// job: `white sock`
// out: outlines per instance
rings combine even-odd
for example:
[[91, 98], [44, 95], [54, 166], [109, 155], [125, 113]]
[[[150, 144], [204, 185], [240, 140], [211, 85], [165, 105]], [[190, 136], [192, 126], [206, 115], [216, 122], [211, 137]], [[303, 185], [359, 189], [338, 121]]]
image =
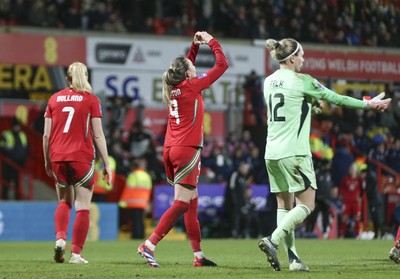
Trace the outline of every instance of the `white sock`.
[[66, 246], [66, 242], [65, 240], [60, 238], [60, 240], [59, 238], [56, 242], [56, 245], [54, 246], [64, 248]]
[[146, 239], [145, 244], [150, 250], [154, 251], [156, 247], [154, 244], [152, 244], [148, 239], [147, 241]]
[[200, 258], [204, 258], [204, 255], [202, 251], [198, 252], [194, 252], [194, 256], [197, 258], [202, 259]]

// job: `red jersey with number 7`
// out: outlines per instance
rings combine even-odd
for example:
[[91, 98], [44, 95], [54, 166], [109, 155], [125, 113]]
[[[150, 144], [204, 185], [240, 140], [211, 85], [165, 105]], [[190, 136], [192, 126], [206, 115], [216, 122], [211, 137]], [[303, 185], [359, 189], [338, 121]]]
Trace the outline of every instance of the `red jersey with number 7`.
[[52, 119], [52, 125], [50, 139], [50, 157], [52, 162], [69, 161], [87, 162], [89, 163], [95, 159], [95, 151], [92, 137], [91, 122], [91, 118], [102, 118], [102, 113], [101, 106], [98, 97], [93, 94], [85, 92], [76, 92], [70, 88], [66, 88], [50, 96], [44, 117]]
[[[207, 88], [221, 76], [225, 72], [228, 67], [228, 63], [220, 45], [216, 39], [212, 39], [208, 44], [214, 54], [216, 62], [213, 68], [206, 73], [196, 77], [191, 80], [187, 79], [176, 86], [172, 88], [169, 106], [169, 116], [166, 135], [164, 145], [165, 147], [174, 146], [187, 146], [202, 147], [203, 143], [204, 104], [202, 96], [202, 90]], [[190, 60], [195, 64], [195, 59], [200, 48], [192, 42], [192, 45], [186, 58]]]

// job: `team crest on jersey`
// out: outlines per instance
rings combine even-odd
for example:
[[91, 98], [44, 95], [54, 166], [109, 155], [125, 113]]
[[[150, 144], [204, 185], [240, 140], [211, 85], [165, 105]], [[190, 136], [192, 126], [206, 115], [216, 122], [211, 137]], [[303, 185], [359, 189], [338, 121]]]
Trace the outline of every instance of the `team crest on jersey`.
[[207, 75], [207, 73], [202, 73], [204, 74], [201, 74], [196, 77], [201, 78], [208, 76]]
[[317, 80], [314, 84], [315, 87], [317, 88], [321, 88], [321, 89], [326, 87], [319, 82]]

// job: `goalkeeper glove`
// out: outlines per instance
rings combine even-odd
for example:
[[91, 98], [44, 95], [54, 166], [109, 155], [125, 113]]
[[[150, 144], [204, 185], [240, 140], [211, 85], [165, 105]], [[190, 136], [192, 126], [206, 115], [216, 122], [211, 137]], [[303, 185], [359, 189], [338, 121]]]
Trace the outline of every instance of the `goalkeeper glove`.
[[381, 92], [381, 93], [370, 100], [364, 100], [365, 106], [368, 109], [372, 109], [382, 112], [387, 109], [391, 101], [391, 98], [389, 98], [382, 100], [385, 95], [385, 92]]

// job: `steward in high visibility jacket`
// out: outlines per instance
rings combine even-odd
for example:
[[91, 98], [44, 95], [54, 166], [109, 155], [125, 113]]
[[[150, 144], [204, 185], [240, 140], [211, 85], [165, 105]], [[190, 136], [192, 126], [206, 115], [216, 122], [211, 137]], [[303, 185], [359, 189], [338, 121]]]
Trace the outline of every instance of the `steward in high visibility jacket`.
[[150, 199], [152, 187], [152, 180], [149, 174], [141, 167], [137, 167], [128, 175], [125, 186], [120, 199], [119, 204], [120, 207], [125, 208], [147, 209]]
[[108, 185], [106, 181], [103, 179], [103, 175], [104, 165], [102, 160], [97, 160], [95, 164], [95, 170], [94, 177], [95, 181], [93, 193], [95, 194], [104, 195], [108, 193], [112, 188], [115, 180], [116, 164], [116, 163], [115, 159], [111, 156], [109, 156], [109, 162], [112, 173], [112, 184]]
[[[21, 124], [17, 118], [13, 118], [11, 124], [11, 129], [3, 132], [0, 136], [0, 153], [15, 163], [22, 168], [24, 168], [28, 155], [28, 142], [26, 134], [21, 129]], [[20, 174], [18, 169], [4, 162], [1, 165], [2, 183], [0, 191], [1, 195], [0, 199], [6, 200], [10, 198], [8, 194], [11, 189], [11, 185], [14, 184], [14, 192], [16, 200], [22, 199], [23, 194], [22, 191], [22, 184], [19, 178]]]
[[[2, 148], [11, 150], [15, 148], [15, 138], [12, 130], [7, 130], [3, 132], [2, 135], [4, 137], [4, 141], [1, 142], [1, 144]], [[26, 134], [22, 131], [18, 131], [16, 134], [21, 142], [22, 146], [25, 147], [26, 147], [28, 143]]]
[[121, 209], [121, 214], [126, 211], [131, 221], [131, 237], [134, 239], [143, 239], [145, 235], [145, 225], [144, 221], [145, 217], [145, 211], [149, 206], [152, 187], [152, 180], [150, 176], [146, 171], [147, 161], [144, 157], [133, 159], [132, 166], [133, 170], [128, 176], [126, 180], [126, 184], [119, 201], [119, 205]]
[[21, 166], [24, 166], [28, 152], [27, 147], [28, 149], [28, 142], [26, 134], [20, 130], [7, 130], [2, 133], [0, 141], [0, 146], [6, 157], [7, 157]]
[[333, 152], [332, 148], [328, 145], [325, 144], [317, 134], [313, 133], [310, 136], [310, 145], [311, 151], [314, 157], [318, 159], [331, 160], [333, 157]]

